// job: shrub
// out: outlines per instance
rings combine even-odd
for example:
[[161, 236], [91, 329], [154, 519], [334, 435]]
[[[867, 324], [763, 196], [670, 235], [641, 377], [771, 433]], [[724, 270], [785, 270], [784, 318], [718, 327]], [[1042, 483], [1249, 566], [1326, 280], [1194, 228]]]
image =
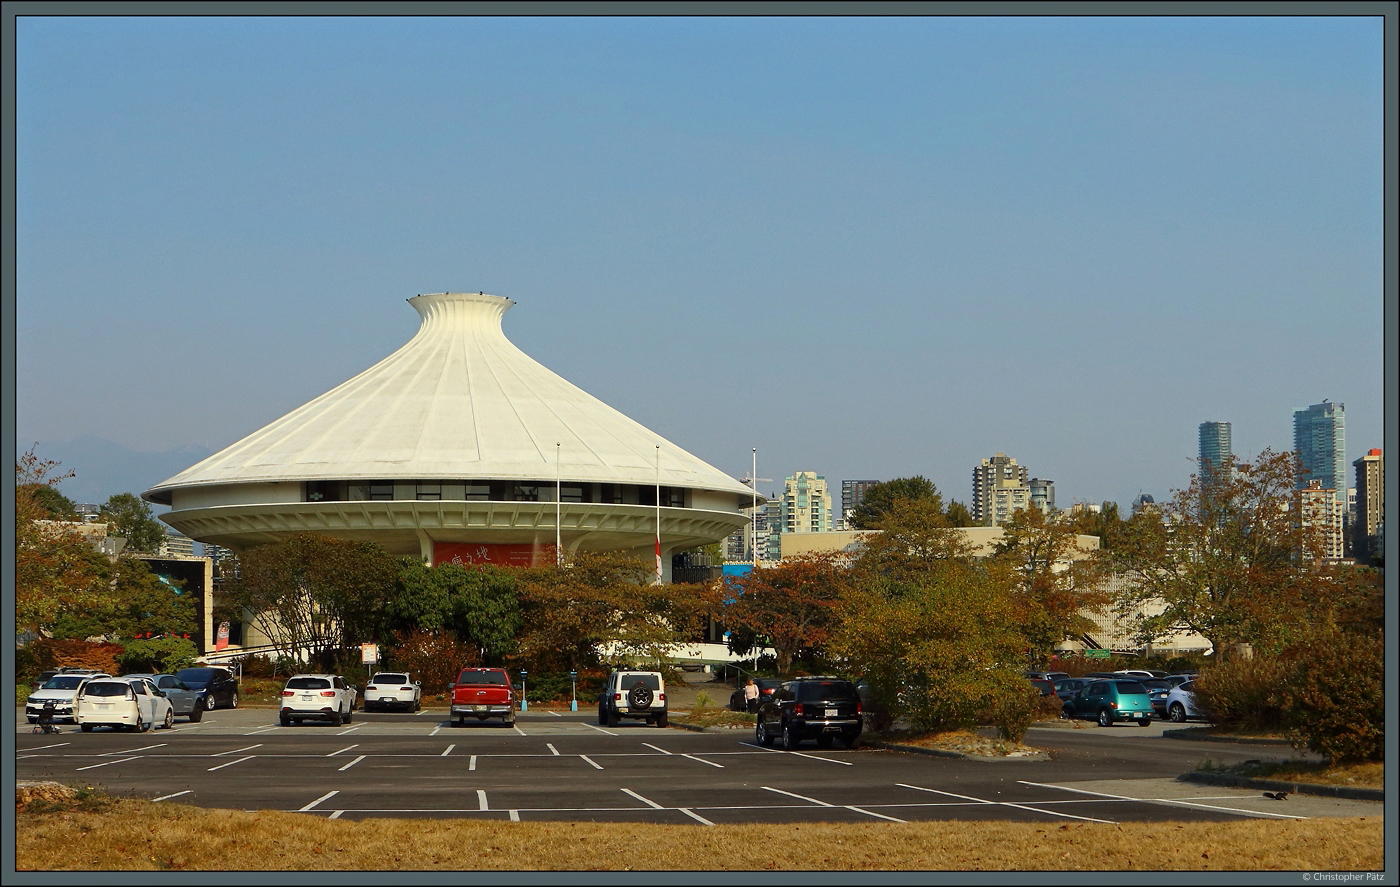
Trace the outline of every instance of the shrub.
[[43, 638], [35, 641], [27, 646], [32, 649], [33, 661], [37, 666], [35, 674], [42, 670], [66, 667], [91, 668], [115, 675], [121, 673], [116, 657], [124, 651], [122, 645], [107, 643], [92, 643], [80, 640]]
[[1019, 744], [1035, 718], [1041, 699], [1039, 691], [1021, 677], [994, 673], [989, 676], [978, 721], [998, 728], [1001, 738]]
[[1201, 656], [1177, 656], [1166, 660], [1159, 667], [1171, 674], [1199, 673], [1202, 669]]
[[397, 643], [393, 651], [394, 669], [411, 672], [421, 682], [423, 696], [443, 694], [448, 686], [453, 683], [462, 668], [478, 666], [480, 661], [476, 645], [460, 643], [451, 632], [414, 630], [395, 634]]
[[265, 679], [275, 677], [279, 672], [278, 664], [265, 654], [245, 654], [245, 655], [233, 658], [228, 662], [245, 678]]
[[1334, 763], [1379, 761], [1384, 759], [1384, 725], [1385, 707], [1383, 691], [1384, 651], [1381, 637], [1338, 633], [1291, 648], [1285, 655], [1291, 674], [1273, 695], [1277, 706], [1286, 712], [1294, 745], [1320, 753]]
[[1277, 657], [1257, 656], [1250, 658], [1237, 656], [1215, 664], [1195, 681], [1193, 693], [1208, 720], [1214, 725], [1234, 730], [1257, 732], [1280, 732], [1286, 729], [1287, 722], [1284, 711], [1275, 697], [1275, 690], [1282, 685], [1289, 673], [1289, 666]]

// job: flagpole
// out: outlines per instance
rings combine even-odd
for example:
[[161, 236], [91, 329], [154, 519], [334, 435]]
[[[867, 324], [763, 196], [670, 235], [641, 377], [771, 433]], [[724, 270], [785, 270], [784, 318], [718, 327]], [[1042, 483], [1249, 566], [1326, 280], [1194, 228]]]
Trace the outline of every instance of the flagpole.
[[656, 567], [656, 584], [661, 584], [663, 575], [661, 546], [660, 477], [659, 463], [660, 459], [660, 447], [656, 444], [656, 541], [655, 545]]
[[751, 515], [751, 549], [752, 559], [755, 569], [758, 565], [757, 542], [757, 513], [756, 494], [758, 479], [756, 469], [756, 446], [752, 451], [752, 457], [751, 480], [753, 500]]
[[556, 447], [556, 566], [562, 565], [561, 528], [561, 488], [560, 457], [561, 443], [557, 442]]

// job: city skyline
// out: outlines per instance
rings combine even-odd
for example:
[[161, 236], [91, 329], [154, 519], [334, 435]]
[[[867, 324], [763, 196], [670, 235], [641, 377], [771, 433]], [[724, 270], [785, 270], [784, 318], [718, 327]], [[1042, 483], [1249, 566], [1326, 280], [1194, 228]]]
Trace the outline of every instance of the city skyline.
[[[1236, 456], [1291, 449], [1290, 413], [1325, 397], [1348, 406], [1348, 461], [1383, 443], [1383, 89], [1381, 22], [1361, 17], [374, 18], [46, 17], [21, 18], [17, 32], [16, 441], [44, 457], [90, 435], [142, 454], [191, 453], [151, 486], [365, 370], [413, 332], [400, 300], [446, 289], [495, 293], [518, 302], [505, 332], [552, 371], [735, 478], [751, 471], [775, 478], [810, 469], [832, 480], [927, 476], [947, 498], [968, 501], [967, 468], [998, 450], [1055, 482], [1059, 506], [1168, 496], [1196, 471], [1195, 427], [1209, 416], [1230, 419]], [[1316, 308], [1320, 299], [1349, 326], [1346, 354], [1316, 347]], [[109, 468], [67, 463], [83, 477]]]

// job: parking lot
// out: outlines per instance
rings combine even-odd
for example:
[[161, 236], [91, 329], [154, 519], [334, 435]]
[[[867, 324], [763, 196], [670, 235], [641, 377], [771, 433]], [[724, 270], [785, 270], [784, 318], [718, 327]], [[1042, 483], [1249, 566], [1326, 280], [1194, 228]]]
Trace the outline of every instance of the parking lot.
[[1032, 731], [1026, 742], [1051, 750], [1051, 760], [985, 762], [870, 748], [840, 750], [804, 745], [796, 751], [762, 748], [747, 731], [702, 733], [632, 724], [600, 728], [592, 712], [529, 711], [511, 728], [494, 721], [453, 728], [441, 709], [409, 714], [357, 713], [353, 724], [280, 727], [268, 708], [211, 711], [202, 722], [142, 734], [99, 731], [84, 734], [65, 724], [58, 735], [32, 734], [21, 717], [16, 759], [17, 779], [89, 784], [119, 795], [217, 808], [295, 811], [334, 818], [403, 817], [467, 817], [515, 821], [572, 820], [690, 824], [909, 821], [941, 819], [1100, 822], [1381, 815], [1381, 803], [1293, 795], [1284, 803], [1264, 798], [1259, 791], [1199, 786], [1174, 780], [1206, 756], [1221, 761], [1287, 755], [1287, 748], [1247, 746], [1210, 747], [1162, 738], [1158, 729], [1130, 727]]

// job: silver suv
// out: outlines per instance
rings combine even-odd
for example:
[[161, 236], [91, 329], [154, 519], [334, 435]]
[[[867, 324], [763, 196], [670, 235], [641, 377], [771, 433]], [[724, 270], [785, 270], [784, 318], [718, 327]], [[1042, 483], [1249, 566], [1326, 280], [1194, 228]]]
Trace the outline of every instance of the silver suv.
[[618, 670], [610, 674], [599, 701], [598, 724], [616, 727], [622, 718], [639, 719], [663, 728], [669, 725], [664, 680], [659, 672]]

